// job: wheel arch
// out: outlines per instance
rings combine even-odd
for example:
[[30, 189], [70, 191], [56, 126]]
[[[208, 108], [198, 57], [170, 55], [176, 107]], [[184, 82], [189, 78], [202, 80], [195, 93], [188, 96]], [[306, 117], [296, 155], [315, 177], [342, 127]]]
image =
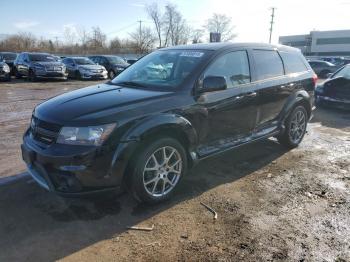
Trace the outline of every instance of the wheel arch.
[[308, 92], [304, 90], [301, 90], [297, 92], [287, 100], [287, 102], [282, 110], [281, 115], [281, 123], [283, 124], [286, 119], [292, 111], [297, 105], [303, 105], [305, 108], [310, 119], [312, 111], [312, 107], [311, 100], [312, 98]]
[[197, 143], [198, 139], [197, 132], [189, 121], [185, 118], [179, 115], [173, 114], [163, 114], [165, 115], [152, 116], [140, 121], [128, 129], [122, 137], [113, 156], [110, 173], [112, 175], [118, 175], [121, 183], [125, 182], [126, 175], [129, 171], [132, 165], [133, 160], [135, 160], [140, 149], [155, 138], [162, 137], [170, 137], [180, 142], [184, 148], [186, 152], [189, 168], [194, 164], [194, 159], [191, 154], [192, 151]]

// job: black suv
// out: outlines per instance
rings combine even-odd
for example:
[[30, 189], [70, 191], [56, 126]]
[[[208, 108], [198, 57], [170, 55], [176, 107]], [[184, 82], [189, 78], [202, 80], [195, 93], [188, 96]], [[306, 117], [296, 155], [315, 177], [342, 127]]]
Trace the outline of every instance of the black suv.
[[20, 78], [24, 76], [30, 80], [35, 81], [40, 78], [41, 79], [59, 79], [66, 80], [68, 75], [66, 70], [66, 66], [61, 62], [57, 61], [57, 57], [46, 53], [29, 53], [25, 52], [20, 54], [19, 54], [14, 63], [14, 72], [16, 77]]
[[84, 88], [55, 97], [37, 106], [33, 112], [31, 123], [23, 138], [22, 153], [30, 173], [37, 182], [47, 189], [65, 195], [83, 194], [103, 190], [114, 190], [126, 187], [138, 201], [157, 202], [169, 198], [188, 169], [201, 160], [236, 147], [273, 136], [282, 144], [290, 148], [296, 147], [302, 140], [305, 133], [307, 123], [312, 114], [316, 76], [300, 52], [291, 47], [262, 44], [244, 44], [214, 43], [173, 47], [158, 50], [146, 56], [123, 72], [110, 82]]
[[90, 59], [95, 63], [99, 65], [101, 65], [105, 67], [108, 73], [108, 78], [112, 79], [119, 74], [129, 66], [129, 64], [122, 58], [118, 56], [110, 55], [97, 55], [95, 56], [89, 56], [89, 60]]

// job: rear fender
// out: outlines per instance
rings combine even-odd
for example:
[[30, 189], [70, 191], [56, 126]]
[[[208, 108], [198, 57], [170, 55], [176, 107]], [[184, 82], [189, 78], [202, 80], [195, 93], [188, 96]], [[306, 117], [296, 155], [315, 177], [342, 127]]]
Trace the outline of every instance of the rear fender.
[[311, 117], [312, 106], [311, 102], [312, 98], [308, 92], [304, 90], [299, 90], [289, 97], [281, 112], [280, 117], [280, 122], [283, 128], [284, 128], [284, 123], [287, 118], [297, 104], [303, 104], [305, 107], [309, 117]]

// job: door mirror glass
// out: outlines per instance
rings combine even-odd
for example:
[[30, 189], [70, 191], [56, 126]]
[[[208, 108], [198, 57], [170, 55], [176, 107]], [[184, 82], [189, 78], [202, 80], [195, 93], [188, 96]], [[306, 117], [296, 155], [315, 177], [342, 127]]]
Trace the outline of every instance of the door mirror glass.
[[198, 91], [202, 93], [207, 92], [211, 92], [223, 90], [227, 89], [227, 83], [225, 77], [221, 76], [208, 76], [204, 78], [202, 88]]

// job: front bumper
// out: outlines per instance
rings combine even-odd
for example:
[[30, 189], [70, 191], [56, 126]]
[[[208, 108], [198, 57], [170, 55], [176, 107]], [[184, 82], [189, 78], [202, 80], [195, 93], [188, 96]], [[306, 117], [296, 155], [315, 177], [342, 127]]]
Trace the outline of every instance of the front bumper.
[[101, 73], [87, 73], [83, 72], [85, 73], [80, 73], [81, 75], [81, 79], [99, 79], [104, 80], [108, 78], [107, 72]]
[[63, 80], [67, 79], [68, 75], [68, 73], [64, 72], [52, 72], [40, 71], [36, 71], [36, 76], [37, 78], [46, 79], [63, 79]]
[[316, 93], [315, 99], [317, 104], [341, 109], [345, 109], [350, 110], [350, 100], [334, 98], [317, 94]]
[[47, 190], [51, 191], [63, 196], [78, 196], [100, 192], [111, 191], [121, 191], [122, 176], [123, 172], [114, 167], [112, 174], [111, 170], [111, 166], [113, 154], [112, 150], [108, 148], [98, 147], [74, 146], [54, 144], [48, 145], [43, 145], [32, 139], [30, 135], [26, 132], [21, 147], [22, 153], [22, 157], [27, 166], [28, 172], [38, 184]]
[[9, 72], [6, 72], [0, 71], [0, 79], [7, 80], [11, 77]]

